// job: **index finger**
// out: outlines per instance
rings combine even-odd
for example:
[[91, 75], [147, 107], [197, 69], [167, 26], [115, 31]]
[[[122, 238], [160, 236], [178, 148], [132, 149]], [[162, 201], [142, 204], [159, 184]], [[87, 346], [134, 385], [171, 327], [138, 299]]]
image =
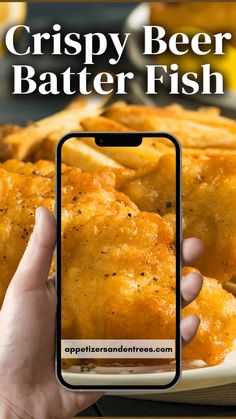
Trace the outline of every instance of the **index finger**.
[[16, 286], [20, 286], [22, 291], [28, 291], [39, 287], [47, 281], [53, 256], [56, 238], [56, 234], [55, 219], [49, 210], [43, 207], [39, 207], [36, 211], [36, 223], [34, 229], [22, 258], [15, 274], [10, 284], [11, 287]]

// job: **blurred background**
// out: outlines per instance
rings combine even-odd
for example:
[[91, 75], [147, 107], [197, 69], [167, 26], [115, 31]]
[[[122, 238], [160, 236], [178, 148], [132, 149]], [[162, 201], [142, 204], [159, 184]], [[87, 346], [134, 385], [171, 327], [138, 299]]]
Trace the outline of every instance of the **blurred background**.
[[[236, 80], [235, 76], [236, 64], [236, 2], [193, 3], [189, 2], [183, 3], [111, 3], [13, 3], [0, 3], [0, 40], [4, 38], [4, 30], [16, 23], [25, 23], [30, 26], [33, 33], [51, 31], [53, 24], [58, 23], [62, 25], [62, 33], [72, 32], [76, 31], [82, 34], [90, 32], [132, 32], [132, 42], [128, 42], [124, 59], [115, 67], [109, 69], [113, 71], [135, 71], [136, 78], [128, 83], [130, 91], [124, 99], [134, 103], [166, 105], [175, 101], [189, 108], [196, 108], [204, 105], [219, 106], [223, 114], [232, 118], [236, 118]], [[224, 97], [210, 96], [168, 96], [168, 86], [160, 86], [160, 93], [153, 97], [145, 95], [145, 63], [157, 63], [157, 59], [148, 60], [142, 56], [141, 26], [150, 23], [164, 26], [170, 34], [179, 31], [183, 31], [190, 35], [200, 31], [215, 33], [219, 31], [231, 31], [234, 35], [232, 44], [224, 57], [217, 60], [213, 57], [204, 57], [205, 62], [211, 62], [212, 68], [225, 73], [228, 90]], [[52, 71], [58, 74], [63, 71], [70, 65], [76, 73], [83, 69], [83, 56], [50, 56], [50, 48], [44, 56], [34, 56], [28, 55], [19, 57], [4, 53], [3, 42], [0, 42], [0, 123], [8, 123], [24, 124], [31, 120], [36, 120], [53, 113], [62, 108], [72, 98], [62, 94], [43, 96], [39, 94], [21, 95], [12, 95], [13, 84], [12, 75], [12, 64], [19, 64], [33, 65], [37, 73]], [[186, 56], [179, 59], [166, 55], [161, 57], [161, 64], [166, 63], [177, 62], [183, 72], [194, 71], [201, 65], [201, 61], [197, 61], [193, 56]], [[109, 71], [108, 63], [109, 52], [102, 57], [98, 57], [94, 66], [87, 69], [95, 74], [100, 71]], [[18, 38], [19, 47], [24, 49], [27, 39], [23, 32]], [[7, 10], [7, 4], [13, 5], [11, 9]]]

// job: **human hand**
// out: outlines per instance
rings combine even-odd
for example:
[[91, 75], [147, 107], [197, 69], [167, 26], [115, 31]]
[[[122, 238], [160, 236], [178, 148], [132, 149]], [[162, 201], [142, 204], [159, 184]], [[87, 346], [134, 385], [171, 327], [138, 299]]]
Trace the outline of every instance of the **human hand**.
[[5, 409], [9, 409], [9, 413], [4, 417], [0, 408], [0, 419], [20, 418], [31, 418], [44, 419], [53, 418], [69, 419], [77, 412], [92, 404], [99, 398], [100, 394], [96, 393], [77, 393], [65, 390], [58, 382], [55, 375], [54, 355], [55, 324], [57, 300], [54, 279], [48, 279], [49, 272], [56, 241], [56, 231], [54, 217], [47, 209], [41, 207], [36, 210], [36, 225], [32, 234], [25, 252], [14, 276], [7, 290], [0, 315], [0, 401]]
[[[67, 419], [95, 402], [102, 395], [97, 392], [90, 393], [86, 392], [79, 393], [64, 389], [58, 382], [55, 376], [54, 361], [54, 342], [57, 298], [53, 278], [48, 277], [56, 240], [56, 231], [54, 218], [47, 209], [41, 207], [36, 210], [36, 224], [25, 252], [6, 293], [0, 316], [0, 415], [1, 419], [21, 418], [48, 419]], [[184, 305], [189, 304], [199, 294], [202, 284], [202, 276], [197, 273], [191, 273], [183, 279], [181, 287]], [[195, 316], [189, 316], [182, 321], [181, 330], [184, 343], [188, 343], [196, 334], [199, 323], [199, 319]], [[202, 251], [202, 243], [196, 239], [189, 239], [184, 242], [183, 251], [183, 256], [186, 262], [193, 261]]]
[[[181, 284], [182, 306], [185, 307], [195, 300], [199, 294], [201, 290], [203, 284], [203, 280], [202, 275], [198, 272], [192, 272], [187, 275], [182, 279]], [[183, 241], [182, 256], [184, 264], [189, 266], [199, 257], [204, 253], [204, 245], [200, 239], [196, 238], [188, 238]], [[199, 317], [193, 314], [188, 316], [181, 321], [180, 329], [181, 331], [183, 346], [189, 343], [195, 336], [197, 332], [200, 322]]]

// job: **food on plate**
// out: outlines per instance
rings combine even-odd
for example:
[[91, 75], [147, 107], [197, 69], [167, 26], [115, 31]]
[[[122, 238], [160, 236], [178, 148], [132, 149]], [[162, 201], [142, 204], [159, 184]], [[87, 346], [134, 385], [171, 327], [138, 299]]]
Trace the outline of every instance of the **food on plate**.
[[[166, 139], [143, 138], [143, 146], [136, 148], [98, 147], [91, 138], [72, 139], [63, 146], [62, 187], [63, 310], [63, 337], [93, 337], [105, 338], [120, 337], [174, 337], [175, 299], [175, 166], [174, 149]], [[206, 108], [193, 111], [174, 105], [163, 108], [153, 108], [117, 102], [108, 107], [103, 100], [90, 100], [77, 98], [62, 111], [41, 121], [32, 123], [25, 128], [13, 125], [0, 125], [0, 231], [1, 235], [0, 254], [2, 269], [0, 288], [0, 306], [9, 282], [14, 273], [26, 246], [34, 224], [35, 208], [41, 204], [53, 211], [55, 199], [54, 194], [55, 171], [54, 158], [57, 141], [65, 134], [74, 130], [122, 132], [139, 130], [146, 131], [169, 131], [181, 140], [183, 155], [183, 229], [185, 237], [195, 236], [203, 239], [207, 251], [192, 268], [184, 268], [184, 275], [192, 269], [199, 269], [205, 275], [202, 291], [198, 299], [183, 310], [184, 317], [195, 312], [201, 319], [201, 325], [196, 337], [184, 350], [184, 360], [203, 359], [209, 366], [221, 362], [232, 348], [236, 333], [236, 290], [235, 283], [236, 263], [236, 225], [234, 219], [236, 208], [236, 122], [221, 116], [218, 108]], [[50, 272], [56, 270], [54, 260]], [[70, 365], [71, 361], [65, 361], [65, 366]], [[96, 300], [96, 306], [90, 303]]]
[[[172, 228], [160, 215], [150, 212], [143, 212], [124, 194], [116, 190], [116, 169], [107, 168], [95, 173], [85, 173], [76, 168], [63, 165], [62, 170], [62, 290], [63, 329], [62, 334], [64, 338], [115, 338], [170, 337], [175, 335], [175, 257], [174, 234]], [[33, 227], [35, 210], [38, 205], [44, 205], [52, 210], [54, 203], [54, 185], [53, 162], [40, 161], [34, 164], [15, 161], [7, 161], [0, 166], [0, 202], [1, 212], [0, 227], [1, 231], [0, 256], [3, 268], [0, 289], [0, 301], [2, 302], [6, 288], [14, 272], [26, 246]], [[196, 312], [200, 315], [202, 322], [197, 336], [188, 348], [184, 348], [184, 359], [203, 359], [208, 365], [219, 363], [232, 348], [236, 324], [236, 300], [232, 295], [226, 292], [216, 280], [205, 278], [203, 290], [197, 300], [184, 310], [184, 316]]]
[[[236, 223], [235, 219], [236, 207], [236, 156], [222, 156], [218, 155], [213, 158], [205, 157], [182, 157], [182, 192], [183, 230], [183, 237], [197, 237], [202, 239], [205, 245], [205, 253], [196, 263], [196, 267], [204, 274], [215, 278], [224, 283], [228, 281], [236, 271]], [[119, 180], [120, 188], [143, 211], [156, 211], [162, 216], [175, 212], [176, 197], [175, 192], [175, 157], [167, 155], [160, 158], [158, 164], [130, 173], [126, 172], [122, 180], [122, 171]]]

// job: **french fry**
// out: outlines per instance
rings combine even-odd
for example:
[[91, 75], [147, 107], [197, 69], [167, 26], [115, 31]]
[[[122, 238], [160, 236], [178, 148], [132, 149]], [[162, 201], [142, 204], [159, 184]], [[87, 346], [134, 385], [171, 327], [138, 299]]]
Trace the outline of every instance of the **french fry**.
[[[143, 166], [148, 163], [157, 162], [158, 160], [163, 154], [170, 153], [170, 148], [161, 142], [170, 142], [165, 139], [147, 138], [143, 138], [142, 146], [136, 147], [106, 147], [101, 150], [105, 154], [119, 162], [123, 165], [130, 168], [137, 169]], [[85, 131], [92, 132], [130, 132], [134, 131], [117, 122], [110, 119], [104, 117], [98, 116], [99, 117], [88, 118], [81, 121], [81, 125]], [[102, 149], [98, 146], [93, 142], [90, 146], [96, 149]], [[152, 147], [153, 144], [156, 147]]]
[[[146, 164], [158, 161], [163, 152], [161, 152], [157, 149], [155, 149], [150, 145], [143, 144], [138, 147], [103, 147], [102, 152], [107, 156], [113, 159], [122, 165], [129, 168], [138, 169]], [[111, 122], [105, 118], [99, 117], [94, 118], [89, 118], [80, 122], [85, 131], [93, 131], [95, 127], [97, 132], [107, 131], [110, 132], [126, 132], [126, 127], [121, 127], [118, 129], [119, 125]], [[81, 141], [89, 143], [90, 147], [96, 150], [101, 150], [101, 147], [97, 146], [92, 139], [81, 139]]]
[[230, 283], [232, 283], [236, 284], [236, 274], [234, 274], [230, 280]]
[[221, 156], [219, 155], [224, 156], [228, 155], [229, 156], [236, 155], [236, 149], [232, 149], [214, 148], [183, 148], [182, 150], [183, 156], [190, 156], [201, 157], [205, 156], [208, 157]]
[[115, 108], [127, 106], [127, 103], [125, 101], [119, 100], [121, 101], [116, 101], [113, 103], [109, 105], [113, 107], [111, 108]]
[[[81, 125], [85, 131], [89, 132], [133, 132], [135, 131], [115, 121], [105, 117], [101, 116], [96, 116], [98, 117], [88, 118], [81, 121]], [[143, 145], [150, 146], [154, 146], [156, 150], [160, 153], [160, 156], [171, 151], [166, 147], [171, 145], [169, 140], [163, 138], [163, 139], [152, 137], [154, 138], [147, 138], [143, 137]]]
[[[221, 114], [221, 112], [220, 108], [211, 106], [212, 107], [201, 107], [196, 110], [199, 113], [211, 115], [220, 116]], [[185, 109], [181, 106], [177, 104], [173, 104], [173, 105], [168, 106], [168, 108], [173, 107], [179, 107], [183, 110]]]
[[89, 115], [96, 115], [102, 112], [102, 108], [98, 106], [98, 102], [91, 102], [87, 101], [87, 105], [79, 100], [78, 101], [66, 109], [51, 116], [34, 123], [29, 126], [22, 129], [3, 138], [0, 144], [0, 160], [3, 161], [9, 158], [13, 158], [23, 160], [32, 154], [48, 135], [56, 131], [59, 131], [65, 134], [70, 131], [74, 130], [75, 131], [80, 129], [80, 120]]
[[163, 108], [157, 107], [150, 107], [138, 105], [124, 105], [122, 108], [121, 103], [119, 107], [112, 105], [106, 112], [107, 116], [113, 119], [111, 115], [115, 111], [120, 111], [126, 114], [130, 113], [132, 115], [137, 117], [140, 116], [155, 116], [165, 118], [173, 118], [187, 121], [194, 122], [205, 125], [225, 129], [232, 133], [236, 134], [236, 121], [222, 116], [220, 116], [220, 112], [219, 108], [214, 107], [204, 108], [200, 108], [197, 110], [189, 110], [184, 108], [178, 104], [174, 104]]
[[[101, 169], [105, 167], [119, 168], [123, 167], [115, 161], [90, 147], [86, 143], [79, 140], [75, 138], [71, 138], [71, 139], [65, 142], [62, 149], [62, 161], [67, 164], [72, 166], [79, 167], [83, 171], [89, 172], [93, 172]], [[58, 141], [61, 135], [53, 134], [46, 139], [38, 151], [34, 156], [35, 160], [41, 159], [45, 159], [54, 160], [55, 152]]]
[[[182, 152], [183, 156], [187, 157], [188, 156], [201, 157], [205, 156], [206, 157], [225, 156], [229, 156], [236, 155], [236, 149], [211, 148], [190, 148], [184, 147], [183, 149], [182, 147]], [[148, 144], [152, 146], [157, 149], [160, 153], [165, 154], [170, 154], [175, 153], [175, 151], [174, 146], [171, 151], [170, 146], [171, 144], [169, 140], [166, 139], [166, 144], [162, 143], [160, 143], [160, 139], [158, 138], [151, 138], [151, 142], [150, 143], [150, 138], [143, 138], [143, 144]]]
[[[91, 114], [93, 115], [93, 112], [98, 110], [101, 114], [104, 110], [111, 97], [112, 96], [108, 95], [105, 97], [98, 95], [93, 94], [95, 95], [88, 96], [86, 97], [78, 95], [70, 101], [71, 102], [67, 105], [66, 109], [77, 109], [79, 108], [80, 110], [88, 108], [91, 110]], [[96, 112], [94, 113], [97, 114]]]
[[[56, 147], [53, 147], [52, 141], [51, 140], [51, 136], [50, 136], [44, 140], [36, 150], [36, 151], [31, 154], [27, 160], [27, 161], [34, 162], [34, 163], [40, 160], [44, 160], [55, 161], [55, 153]], [[58, 140], [59, 140], [61, 136], [58, 136]]]
[[[233, 134], [234, 121], [228, 120], [229, 122], [227, 128], [223, 125], [214, 126], [206, 125], [186, 119], [177, 118], [176, 116], [170, 117], [166, 108], [158, 109], [159, 115], [158, 117], [155, 113], [157, 108], [148, 108], [146, 107], [129, 105], [122, 107], [111, 107], [105, 112], [105, 116], [131, 128], [138, 131], [155, 131], [170, 132], [179, 139], [183, 147], [200, 148], [217, 148], [232, 149], [236, 148], [236, 130]], [[228, 128], [229, 124], [232, 127], [230, 132]]]
[[170, 154], [175, 153], [175, 148], [172, 142], [168, 139], [163, 137], [164, 138], [161, 138], [153, 136], [154, 137], [143, 137], [142, 144], [150, 147], [150, 146], [154, 148], [160, 153], [160, 156], [166, 154]]
[[[183, 156], [188, 157], [188, 156], [201, 157], [205, 157], [226, 156], [232, 156], [236, 155], [236, 149], [204, 148], [190, 148], [184, 147], [183, 149], [182, 147], [182, 152]], [[149, 142], [149, 144], [155, 148], [156, 148], [161, 152], [162, 150], [162, 154], [171, 154], [175, 152], [175, 149], [171, 150], [168, 143], [165, 145], [161, 143], [158, 143], [158, 139], [152, 138], [150, 143], [150, 138], [144, 138], [143, 141], [144, 144]], [[155, 144], [156, 139], [157, 141]]]
[[[128, 168], [137, 169], [149, 163], [157, 163], [159, 159], [162, 155], [159, 151], [154, 149], [153, 147], [143, 145], [139, 147], [104, 147], [102, 151], [107, 156], [113, 159], [120, 164]], [[95, 150], [99, 150], [100, 147], [93, 143], [88, 142], [91, 148], [92, 146]]]
[[[96, 116], [98, 117], [88, 118], [81, 121], [81, 126], [87, 131], [96, 132], [94, 131], [101, 132], [133, 132], [135, 131], [115, 121], [105, 117], [101, 116]], [[149, 146], [154, 146], [156, 150], [160, 151], [160, 155], [171, 152], [167, 147], [171, 146], [170, 141], [164, 138], [160, 139], [161, 138], [147, 138], [143, 137], [143, 144]]]
[[95, 132], [133, 132], [134, 130], [120, 123], [108, 118], [101, 116], [94, 116], [96, 117], [91, 117], [81, 120], [81, 124], [82, 128], [86, 131]]
[[1, 140], [8, 135], [18, 131], [23, 128], [18, 125], [10, 124], [2, 124], [4, 125], [0, 125], [0, 140]]
[[[197, 111], [193, 110], [184, 109], [181, 105], [172, 105], [164, 108], [167, 112], [170, 112], [170, 116], [172, 116], [178, 119], [182, 119], [190, 121], [199, 123], [205, 125], [219, 128], [223, 128], [236, 135], [236, 121], [222, 116], [221, 117], [219, 108], [214, 107], [204, 108], [199, 108]], [[156, 108], [158, 113], [160, 108]]]
[[223, 288], [227, 291], [231, 293], [235, 296], [236, 296], [236, 283], [234, 283], [230, 281], [231, 282], [226, 282], [228, 283], [224, 284]]

